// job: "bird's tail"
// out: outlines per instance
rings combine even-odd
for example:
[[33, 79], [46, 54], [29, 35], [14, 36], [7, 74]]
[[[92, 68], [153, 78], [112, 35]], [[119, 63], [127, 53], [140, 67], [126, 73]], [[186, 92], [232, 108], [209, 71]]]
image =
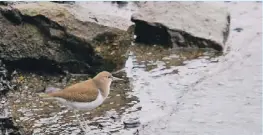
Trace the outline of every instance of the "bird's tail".
[[58, 88], [50, 86], [51, 87], [46, 87], [45, 89], [45, 93], [50, 93], [55, 92], [60, 90], [60, 88]]
[[43, 93], [38, 93], [38, 96], [44, 99], [53, 99], [55, 98], [49, 95], [48, 94], [48, 93], [52, 93], [60, 90], [60, 88], [58, 88], [50, 86], [51, 87], [46, 87]]

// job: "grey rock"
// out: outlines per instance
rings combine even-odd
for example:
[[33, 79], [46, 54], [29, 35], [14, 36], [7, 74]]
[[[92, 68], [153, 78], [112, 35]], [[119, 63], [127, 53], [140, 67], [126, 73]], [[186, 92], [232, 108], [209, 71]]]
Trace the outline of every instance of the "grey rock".
[[129, 27], [129, 26], [133, 24], [130, 20], [130, 18], [132, 14], [133, 13], [140, 8], [136, 5], [141, 3], [134, 4], [136, 3], [134, 2], [120, 2], [113, 1], [111, 2], [107, 1], [81, 2], [78, 1], [70, 9], [70, 12], [74, 14], [79, 20], [93, 22], [106, 26], [120, 29], [126, 31]]
[[[102, 70], [107, 70], [112, 71], [115, 67], [124, 63], [126, 58], [123, 54], [126, 52], [124, 48], [129, 48], [123, 42], [123, 40], [117, 40], [120, 38], [127, 40], [127, 39], [121, 37], [125, 36], [124, 31], [114, 28], [104, 26], [91, 22], [82, 22], [76, 19], [73, 15], [69, 13], [63, 5], [50, 2], [46, 3], [31, 3], [14, 5], [13, 8], [7, 7], [0, 7], [0, 29], [1, 33], [0, 46], [0, 58], [2, 59], [9, 69], [20, 69], [30, 71], [64, 73], [67, 71], [71, 73], [83, 73], [94, 74]], [[99, 52], [95, 50], [98, 44], [101, 45], [107, 44], [110, 51], [101, 48]], [[115, 43], [116, 45], [111, 48], [111, 43]], [[114, 54], [109, 54], [113, 51], [117, 52]], [[49, 10], [51, 7], [57, 10]], [[117, 60], [118, 56], [122, 58]]]
[[223, 8], [220, 3], [198, 2], [148, 2], [143, 5], [144, 8], [139, 9], [138, 12], [132, 15], [131, 19], [135, 24], [135, 28], [134, 32], [137, 37], [136, 40], [137, 42], [141, 42], [149, 44], [160, 44], [172, 46], [177, 47], [177, 46], [184, 47], [195, 47], [195, 46], [203, 48], [206, 47], [213, 48], [220, 51], [222, 50], [228, 38], [230, 21], [230, 16], [226, 8]]
[[[0, 48], [1, 52], [0, 57], [4, 60], [7, 65], [14, 67], [27, 69], [31, 68], [27, 66], [31, 66], [33, 68], [47, 68], [47, 70], [53, 70], [57, 69], [58, 63], [65, 63], [66, 61], [70, 62], [74, 60], [77, 62], [72, 62], [72, 64], [79, 62], [77, 61], [84, 62], [79, 59], [85, 59], [82, 57], [86, 57], [86, 60], [90, 63], [95, 55], [91, 45], [67, 33], [64, 28], [55, 22], [49, 19], [44, 16], [40, 15], [32, 17], [28, 16], [24, 16], [17, 10], [7, 9], [1, 9], [0, 12], [1, 24], [2, 37], [0, 41]], [[64, 35], [60, 37], [57, 33], [62, 32]], [[18, 26], [16, 27], [9, 22], [14, 22]], [[43, 33], [38, 33], [38, 29], [42, 32]], [[54, 35], [54, 30], [58, 31]], [[56, 40], [61, 43], [56, 43], [55, 40]], [[74, 51], [79, 54], [74, 54], [73, 50]], [[85, 51], [87, 55], [83, 55]], [[76, 59], [77, 55], [81, 55]], [[43, 34], [43, 37], [38, 34]], [[23, 23], [23, 25], [19, 24]], [[69, 45], [71, 45], [71, 49]]]

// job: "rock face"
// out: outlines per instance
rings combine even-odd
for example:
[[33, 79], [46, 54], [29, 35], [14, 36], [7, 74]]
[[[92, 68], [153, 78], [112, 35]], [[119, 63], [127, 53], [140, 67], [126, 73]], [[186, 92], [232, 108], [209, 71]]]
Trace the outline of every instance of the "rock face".
[[119, 1], [117, 2], [111, 1], [113, 2], [104, 1], [88, 2], [78, 1], [73, 5], [75, 6], [71, 6], [70, 11], [74, 16], [80, 20], [85, 21], [92, 22], [106, 26], [120, 29], [125, 31], [134, 23], [130, 21], [130, 19], [131, 15], [137, 10], [140, 8], [133, 2], [123, 2]]
[[197, 2], [149, 2], [145, 3], [140, 3], [142, 7], [138, 12], [133, 14], [131, 19], [135, 24], [135, 30], [134, 32], [137, 36], [136, 41], [145, 43], [154, 44], [160, 44], [184, 47], [197, 46], [202, 48], [206, 47], [210, 47], [215, 49], [221, 51], [225, 44], [229, 33], [230, 17], [226, 8], [221, 7], [219, 3]]
[[125, 44], [128, 39], [126, 37], [125, 31], [100, 25], [90, 22], [83, 22], [76, 19], [67, 10], [63, 5], [49, 2], [41, 2], [39, 3], [34, 3], [18, 4], [11, 7], [6, 7], [4, 6], [0, 7], [0, 57], [9, 68], [20, 68], [26, 70], [38, 70], [52, 72], [50, 71], [61, 72], [68, 71], [74, 73], [94, 73], [104, 69], [113, 70], [116, 66], [120, 66], [124, 64], [125, 60], [124, 54], [127, 47]]

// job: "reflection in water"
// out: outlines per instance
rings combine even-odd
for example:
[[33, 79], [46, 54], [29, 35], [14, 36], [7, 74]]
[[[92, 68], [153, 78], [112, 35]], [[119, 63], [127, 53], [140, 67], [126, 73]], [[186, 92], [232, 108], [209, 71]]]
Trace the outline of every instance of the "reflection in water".
[[[199, 78], [195, 74], [205, 67], [211, 64], [210, 56], [215, 56], [213, 52], [205, 52], [201, 50], [182, 51], [167, 50], [160, 47], [153, 47], [137, 45], [131, 47], [129, 55], [123, 72], [116, 73], [116, 77], [120, 77], [126, 80], [125, 82], [113, 82], [111, 92], [108, 99], [101, 106], [94, 110], [89, 112], [81, 111], [87, 121], [89, 134], [126, 134], [128, 135], [137, 132], [137, 128], [141, 128], [151, 121], [164, 118], [168, 115], [170, 115], [176, 111], [178, 101], [189, 88], [187, 84], [195, 83]], [[22, 126], [27, 129], [33, 129], [32, 134], [84, 134], [80, 130], [77, 120], [72, 112], [67, 110], [67, 108], [59, 105], [54, 101], [44, 101], [34, 93], [46, 84], [51, 84], [58, 87], [64, 87], [73, 83], [88, 79], [88, 77], [71, 77], [68, 82], [62, 81], [66, 79], [59, 80], [55, 77], [49, 76], [50, 77], [36, 76], [32, 74], [28, 74], [24, 79], [21, 88], [28, 90], [22, 90], [21, 95], [16, 94], [10, 95], [13, 105], [11, 106], [14, 111], [13, 115], [19, 125], [23, 123]], [[165, 126], [165, 124], [160, 124], [160, 126]]]

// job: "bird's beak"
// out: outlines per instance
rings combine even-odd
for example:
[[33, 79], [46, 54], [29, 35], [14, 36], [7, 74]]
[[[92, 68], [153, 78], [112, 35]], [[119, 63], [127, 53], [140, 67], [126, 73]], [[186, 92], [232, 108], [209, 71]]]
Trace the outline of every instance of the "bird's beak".
[[120, 80], [124, 80], [116, 77], [112, 77], [113, 81]]

